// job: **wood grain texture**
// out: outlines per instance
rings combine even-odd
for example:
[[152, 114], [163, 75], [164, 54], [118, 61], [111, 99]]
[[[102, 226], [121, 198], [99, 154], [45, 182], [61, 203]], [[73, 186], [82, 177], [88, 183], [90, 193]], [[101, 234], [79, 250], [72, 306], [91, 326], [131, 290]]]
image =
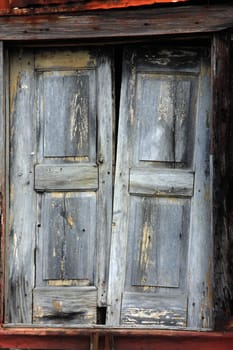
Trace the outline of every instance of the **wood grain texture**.
[[98, 297], [98, 306], [102, 306], [106, 307], [108, 283], [109, 261], [112, 223], [112, 207], [113, 185], [113, 156], [114, 142], [113, 138], [114, 118], [114, 105], [115, 99], [114, 82], [114, 78], [112, 73], [113, 69], [113, 53], [111, 50], [100, 53], [97, 63], [98, 65], [97, 75], [98, 73], [97, 88], [97, 113], [98, 133], [97, 148], [98, 150], [97, 161], [99, 172], [98, 203], [97, 216], [98, 217], [97, 224], [98, 239], [97, 242], [97, 253]]
[[[33, 56], [29, 53], [22, 53], [15, 52], [11, 57], [10, 80], [10, 138], [11, 142], [7, 140], [10, 145], [10, 155], [9, 164], [10, 176], [9, 180], [10, 186], [10, 202], [7, 232], [7, 241], [8, 245], [7, 260], [10, 262], [6, 276], [7, 293], [5, 322], [28, 322], [32, 322], [32, 290], [34, 286], [34, 270], [28, 267], [34, 265], [35, 233], [35, 194], [33, 190], [33, 174], [35, 147], [35, 119], [31, 117], [34, 112], [34, 86], [35, 82], [33, 68]], [[26, 58], [22, 61], [22, 55]]]
[[[157, 312], [154, 304], [150, 309], [146, 307], [147, 299], [156, 295], [163, 300], [163, 312], [168, 312], [163, 320], [163, 327], [170, 325], [169, 315], [170, 299], [181, 300], [184, 308], [176, 323], [172, 317], [174, 327], [184, 326], [209, 328], [212, 318], [211, 312], [200, 326], [200, 312], [194, 315], [194, 320], [190, 321], [193, 305], [186, 303], [190, 299], [189, 294], [199, 300], [204, 300], [202, 307], [203, 315], [209, 313], [208, 297], [211, 292], [212, 285], [208, 279], [207, 255], [211, 253], [211, 221], [209, 196], [211, 189], [210, 182], [208, 121], [210, 106], [209, 94], [210, 90], [208, 63], [200, 70], [201, 61], [197, 51], [193, 50], [193, 57], [196, 57], [196, 68], [190, 61], [191, 53], [187, 50], [187, 63], [184, 57], [181, 63], [177, 47], [174, 52], [155, 49], [151, 48], [127, 49], [123, 58], [123, 71], [121, 105], [119, 121], [118, 157], [117, 161], [113, 221], [113, 235], [110, 260], [109, 319], [110, 324], [118, 325], [116, 318], [120, 317], [119, 324], [130, 321], [133, 323], [153, 326], [153, 314]], [[174, 142], [174, 134], [166, 129], [175, 130], [172, 118], [176, 110], [178, 124], [191, 112], [192, 137], [190, 144], [183, 142], [186, 132], [177, 133], [179, 146], [178, 157], [172, 157], [176, 148]], [[158, 85], [160, 90], [161, 69], [164, 63], [163, 77], [167, 75], [172, 81], [176, 81], [176, 89], [165, 86], [162, 97], [156, 100]], [[154, 82], [143, 88], [144, 94], [139, 98], [137, 80], [139, 75], [159, 80], [159, 85]], [[152, 127], [151, 136], [147, 137], [145, 130], [150, 130], [149, 120], [159, 119], [164, 114], [167, 118], [163, 128]], [[193, 73], [192, 78], [197, 89], [195, 98], [190, 99], [190, 84], [186, 76], [189, 66]], [[147, 153], [152, 143], [154, 147], [151, 155], [159, 154], [157, 164], [152, 162], [152, 157], [137, 157], [143, 148]], [[140, 297], [131, 302], [129, 309], [123, 302], [126, 292], [130, 301], [130, 293], [136, 293]], [[208, 296], [194, 285], [194, 281], [202, 280], [203, 285], [208, 284]], [[184, 166], [187, 170], [176, 169], [176, 164], [183, 160], [184, 151], [190, 154]], [[205, 272], [205, 281], [201, 264], [194, 267], [194, 260], [200, 259], [193, 252], [199, 252]], [[162, 111], [158, 116], [146, 107], [154, 105]], [[147, 125], [141, 135], [143, 124], [147, 117]], [[156, 315], [154, 327], [160, 326]], [[193, 197], [191, 201], [181, 197]], [[182, 76], [183, 80], [179, 81], [178, 76]], [[146, 104], [141, 110], [140, 104]], [[173, 93], [178, 98], [171, 98]], [[163, 169], [159, 168], [162, 163]], [[206, 95], [202, 93], [207, 90]], [[190, 227], [192, 232], [190, 237]]]
[[0, 242], [1, 246], [0, 269], [0, 320], [1, 324], [3, 322], [4, 308], [4, 287], [5, 283], [4, 279], [5, 273], [4, 274], [5, 268], [5, 229], [6, 207], [6, 155], [6, 121], [5, 116], [6, 118], [5, 112], [6, 108], [5, 103], [5, 98], [6, 94], [4, 86], [5, 86], [5, 79], [6, 65], [4, 61], [4, 57], [3, 44], [4, 43], [0, 42], [0, 101], [1, 110], [0, 125], [0, 137], [1, 141], [0, 146], [0, 175], [1, 209], [1, 235]]
[[64, 191], [69, 190], [97, 190], [98, 186], [98, 170], [96, 165], [86, 165], [82, 164], [78, 165], [64, 164], [56, 165], [39, 164], [35, 166], [35, 190], [40, 191], [45, 191], [60, 190]]
[[[10, 148], [10, 207], [8, 220], [10, 227], [8, 243], [9, 253], [9, 265], [6, 316], [6, 323], [67, 324], [95, 324], [97, 320], [97, 305], [106, 305], [106, 294], [111, 222], [112, 184], [112, 116], [113, 112], [112, 95], [112, 73], [110, 52], [93, 49], [81, 50], [77, 49], [37, 50], [10, 50], [10, 138], [7, 142]], [[67, 106], [72, 106], [73, 95], [77, 96], [74, 114]], [[82, 136], [84, 135], [82, 147], [77, 147]], [[73, 115], [74, 124], [69, 123], [69, 115]], [[59, 132], [54, 132], [55, 125], [59, 125]], [[60, 314], [60, 305], [66, 310]], [[44, 309], [46, 316], [41, 315]], [[63, 101], [60, 106], [59, 98]]]
[[[157, 293], [164, 291], [157, 287], [171, 287], [176, 288], [183, 287], [185, 283], [185, 262], [187, 258], [187, 236], [190, 219], [190, 200], [185, 200], [181, 201], [178, 199], [133, 197], [131, 200], [129, 232], [127, 253], [126, 284], [127, 290], [136, 291], [141, 291], [135, 287], [138, 286], [144, 287], [148, 292], [145, 298], [149, 297], [149, 291], [155, 291], [155, 286]], [[169, 295], [169, 290], [166, 295]]]
[[[189, 233], [189, 199], [185, 204], [180, 197], [185, 196], [192, 196], [194, 176], [192, 171], [184, 171], [172, 168], [158, 169], [156, 165], [151, 164], [151, 158], [142, 160], [137, 157], [143, 145], [145, 150], [151, 147], [152, 136], [155, 140], [160, 138], [154, 129], [150, 138], [140, 134], [141, 126], [146, 117], [153, 122], [154, 113], [140, 113], [140, 103], [151, 106], [156, 102], [156, 83], [151, 87], [145, 90], [147, 97], [140, 99], [137, 93], [137, 78], [139, 74], [147, 74], [143, 72], [148, 68], [153, 79], [161, 79], [157, 72], [157, 67], [162, 65], [162, 59], [156, 56], [158, 50], [146, 47], [140, 50], [126, 50], [123, 59], [123, 71], [121, 103], [118, 137], [118, 150], [116, 170], [112, 241], [110, 261], [109, 306], [107, 323], [114, 324], [128, 322], [125, 316], [131, 312], [124, 304], [124, 311], [120, 306], [125, 294], [137, 292], [140, 297], [140, 301], [135, 300], [131, 307], [138, 311], [138, 317], [132, 317], [132, 323], [153, 325], [153, 314], [157, 310], [146, 306], [146, 300], [158, 292], [164, 303], [169, 310], [169, 301], [172, 296], [176, 299], [178, 293], [185, 306], [187, 301], [186, 288], [186, 276], [187, 245]], [[173, 69], [176, 58], [176, 52], [170, 53], [166, 61], [167, 50], [163, 57], [170, 75], [177, 73], [169, 70], [169, 62]], [[171, 135], [166, 135], [163, 142], [154, 143], [156, 150], [150, 154], [155, 154], [164, 148], [164, 144], [170, 142]], [[168, 160], [164, 156], [163, 160], [165, 168]], [[160, 105], [166, 109], [167, 105], [165, 101]], [[160, 200], [157, 195], [167, 197]], [[159, 322], [155, 321], [154, 326], [159, 326]], [[166, 134], [165, 128], [160, 132]], [[139, 161], [140, 167], [135, 168]], [[146, 197], [149, 193], [153, 197]], [[182, 324], [187, 324], [183, 319]], [[141, 302], [144, 297], [145, 303]], [[177, 68], [179, 73], [181, 68]], [[172, 109], [174, 103], [172, 99]]]
[[[89, 350], [91, 341], [94, 336], [98, 336], [100, 346], [109, 345], [109, 337], [112, 341], [112, 346], [118, 350], [157, 350], [158, 348], [164, 350], [176, 350], [178, 345], [180, 350], [187, 350], [187, 347], [192, 350], [198, 350], [202, 349], [209, 350], [229, 350], [233, 343], [233, 336], [231, 332], [198, 332], [179, 330], [156, 330], [148, 328], [137, 329], [133, 328], [121, 329], [91, 327], [68, 328], [58, 327], [52, 329], [47, 327], [42, 329], [38, 327], [37, 329], [33, 328], [16, 328], [12, 329], [6, 328], [0, 330], [0, 343], [3, 348], [15, 348], [46, 349], [77, 350]], [[105, 339], [105, 345], [102, 344]]]
[[[91, 0], [86, 3], [81, 1], [77, 1], [74, 6], [75, 6], [81, 10], [105, 9], [116, 8], [122, 8], [131, 6], [146, 5], [150, 5], [156, 3], [171, 3], [173, 0], [132, 0], [128, 1], [124, 0], [116, 0], [118, 1], [109, 0], [101, 2], [95, 0]], [[63, 6], [67, 6], [65, 5], [70, 3], [66, 0], [48, 0], [50, 1], [42, 0], [9, 0], [8, 6], [5, 8], [13, 8], [17, 7], [24, 8], [30, 6], [30, 7], [45, 6], [50, 6], [53, 4]], [[183, 2], [188, 0], [176, 0], [176, 2]], [[1, 7], [3, 5], [1, 2]]]
[[214, 243], [214, 276], [215, 288], [214, 299], [215, 325], [216, 329], [232, 329], [232, 318], [233, 312], [231, 300], [232, 300], [233, 283], [232, 276], [232, 254], [231, 254], [233, 243], [233, 224], [232, 217], [233, 209], [232, 192], [233, 182], [232, 171], [233, 167], [232, 154], [233, 127], [232, 120], [232, 95], [233, 91], [232, 80], [232, 45], [229, 33], [224, 32], [214, 36], [212, 44], [212, 73], [213, 95], [213, 118], [211, 126], [211, 134], [213, 161], [213, 171], [214, 175], [213, 182], [213, 196], [214, 202], [213, 215]]
[[[172, 297], [168, 297], [164, 300], [162, 296], [149, 295], [145, 298], [141, 293], [125, 293], [123, 299], [122, 304], [122, 321], [127, 325], [132, 325], [137, 324], [140, 326], [155, 326], [153, 325], [162, 326], [171, 326], [178, 327], [176, 326], [185, 327], [186, 325], [186, 303], [184, 299], [180, 296]], [[167, 300], [169, 298], [169, 305], [168, 307]]]
[[[35, 188], [45, 192], [39, 200], [38, 213], [41, 220], [38, 230], [39, 247], [37, 255], [37, 286], [45, 286], [56, 292], [61, 301], [64, 296], [58, 294], [63, 291], [55, 286], [64, 286], [68, 289], [76, 285], [85, 290], [85, 286], [96, 286], [95, 318], [85, 317], [81, 323], [96, 323], [97, 305], [106, 305], [106, 294], [111, 222], [112, 158], [112, 82], [110, 53], [94, 49], [90, 50], [75, 49], [38, 51], [35, 61], [39, 76], [39, 146], [38, 157], [39, 163], [35, 169]], [[53, 104], [54, 98], [49, 99], [49, 90], [45, 98], [45, 71], [52, 91], [55, 84], [56, 100], [61, 98], [57, 87], [57, 79], [53, 80], [54, 74], [62, 85], [62, 98], [65, 102], [61, 104], [73, 107], [73, 96], [80, 102], [77, 106], [75, 113], [72, 113], [72, 108], [66, 113], [54, 112]], [[46, 127], [54, 133], [53, 126], [57, 123], [62, 136], [53, 141], [52, 135], [46, 135]], [[70, 145], [66, 147], [66, 140], [71, 141], [70, 136], [75, 131], [73, 152], [68, 152]], [[47, 142], [52, 145], [52, 152], [45, 148]], [[67, 324], [72, 324], [67, 315]], [[45, 318], [41, 318], [40, 323], [46, 322]], [[45, 126], [49, 119], [50, 125]], [[47, 302], [45, 297], [41, 302]], [[43, 103], [47, 98], [47, 104]]]
[[147, 195], [154, 196], [179, 196], [193, 196], [194, 173], [190, 171], [186, 171], [178, 169], [169, 170], [165, 169], [155, 169], [151, 168], [147, 169], [141, 168], [132, 168], [130, 171], [129, 188], [129, 192], [133, 194]]
[[[15, 10], [16, 17], [6, 17], [2, 16], [0, 20], [0, 40], [41, 40], [70, 39], [110, 39], [145, 37], [152, 37], [158, 35], [172, 35], [196, 33], [208, 33], [220, 31], [229, 28], [233, 27], [233, 6], [229, 4], [225, 6], [218, 5], [204, 6], [195, 6], [171, 8], [162, 8], [121, 11], [109, 11], [106, 17], [106, 12], [80, 13], [74, 16], [62, 15], [54, 14], [54, 16], [42, 15], [33, 16], [36, 10]], [[30, 12], [32, 16], [27, 17]], [[36, 11], [40, 14], [40, 9]]]
[[135, 62], [130, 52], [125, 52], [123, 57], [124, 61], [122, 71], [121, 100], [120, 104], [118, 137], [117, 148], [117, 163], [115, 179], [112, 227], [112, 233], [110, 257], [109, 270], [109, 284], [107, 300], [107, 317], [106, 324], [109, 326], [119, 326], [120, 320], [122, 293], [124, 289], [125, 278], [126, 254], [127, 247], [128, 217], [129, 200], [128, 191], [129, 168], [131, 144], [132, 140], [130, 121], [131, 115], [128, 111], [133, 111], [133, 102], [132, 102], [135, 92], [135, 80], [136, 76], [131, 74], [131, 69]]
[[[91, 286], [94, 282], [94, 266], [93, 261], [95, 261], [96, 255], [95, 243], [96, 239], [96, 216], [95, 212], [96, 204], [96, 196], [89, 194], [66, 193], [61, 195], [61, 193], [53, 193], [43, 195], [43, 207], [44, 209], [42, 213], [40, 233], [43, 246], [43, 280], [58, 280], [58, 285], [60, 280], [87, 280]], [[37, 266], [38, 284], [40, 280], [39, 278], [41, 265]], [[87, 215], [89, 218], [88, 223], [86, 219]]]
[[[163, 73], [162, 75], [145, 74], [138, 74], [137, 85], [137, 113], [140, 119], [140, 138], [139, 159], [147, 161], [160, 161], [181, 162], [186, 163], [190, 156], [188, 158], [188, 144], [192, 139], [190, 131], [192, 127], [193, 110], [190, 108], [191, 102], [195, 97], [196, 86], [194, 77], [173, 75]], [[147, 144], [145, 141], [147, 138]]]
[[65, 324], [92, 324], [96, 323], [96, 314], [97, 292], [95, 287], [87, 287], [80, 289], [73, 287], [68, 288], [66, 287], [57, 287], [55, 288], [36, 288], [33, 293], [34, 303], [34, 310], [33, 317], [35, 323], [52, 324]]
[[[45, 123], [44, 138], [44, 157], [61, 157], [88, 156], [89, 152], [89, 131], [91, 127], [95, 129], [95, 123], [89, 125], [89, 119], [96, 119], [91, 116], [90, 108], [93, 112], [94, 105], [91, 109], [90, 104], [91, 97], [89, 85], [95, 86], [89, 77], [87, 73], [78, 74], [74, 72], [59, 72], [53, 71], [43, 75], [43, 99], [43, 110]], [[56, 123], [53, 122], [55, 118]]]
[[158, 166], [178, 168], [189, 168], [192, 166], [193, 156], [194, 138], [193, 131], [195, 127], [196, 104], [197, 98], [199, 66], [201, 51], [193, 51], [187, 48], [180, 48], [172, 49], [165, 47], [153, 48], [146, 46], [147, 54], [143, 53], [143, 47], [138, 49], [137, 59], [137, 81], [135, 103], [135, 116], [134, 149], [133, 160], [141, 165], [145, 162], [149, 162], [153, 166]]
[[[202, 69], [199, 80], [199, 94], [197, 112], [195, 150], [194, 160], [195, 168], [195, 180], [191, 214], [191, 232], [189, 250], [188, 284], [189, 288], [188, 315], [188, 326], [200, 328], [212, 328], [213, 326], [213, 269], [213, 236], [211, 224], [212, 224], [212, 181], [210, 175], [211, 164], [210, 163], [210, 107], [211, 103], [210, 78], [210, 63], [207, 57], [203, 55], [203, 59], [201, 65]], [[205, 94], [201, 93], [205, 90]]]

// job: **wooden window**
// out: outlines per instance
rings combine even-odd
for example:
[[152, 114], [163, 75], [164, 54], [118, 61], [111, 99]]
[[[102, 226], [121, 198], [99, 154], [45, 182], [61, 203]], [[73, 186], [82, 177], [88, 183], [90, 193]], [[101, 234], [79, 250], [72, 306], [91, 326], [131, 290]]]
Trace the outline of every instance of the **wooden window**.
[[[7, 218], [7, 230], [5, 324], [58, 325], [72, 326], [102, 324], [109, 326], [134, 326], [212, 328], [211, 272], [211, 187], [209, 149], [210, 87], [210, 62], [207, 49], [142, 46], [137, 48], [123, 47], [121, 83], [120, 90], [120, 102], [118, 133], [114, 133], [114, 58], [111, 50], [90, 48], [38, 49], [9, 49], [9, 107], [7, 145], [9, 152], [7, 167], [9, 175]], [[116, 175], [114, 180], [114, 150], [116, 148]]]

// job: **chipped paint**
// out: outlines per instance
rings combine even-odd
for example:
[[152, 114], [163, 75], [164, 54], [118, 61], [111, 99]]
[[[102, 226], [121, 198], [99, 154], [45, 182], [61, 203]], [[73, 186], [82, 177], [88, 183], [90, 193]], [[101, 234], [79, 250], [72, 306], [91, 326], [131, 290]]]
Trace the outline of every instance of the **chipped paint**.
[[37, 306], [34, 308], [35, 314], [35, 316], [41, 318], [43, 318], [44, 314], [44, 311], [42, 306]]
[[[140, 265], [144, 272], [145, 271], [148, 269], [148, 266], [151, 262], [149, 257], [149, 253], [152, 248], [152, 237], [153, 233], [151, 225], [148, 224], [148, 222], [145, 222], [143, 229], [143, 233], [141, 245], [140, 264]], [[141, 280], [142, 285], [146, 283], [147, 282], [147, 278], [145, 274], [143, 277], [142, 275], [142, 282]]]
[[139, 322], [139, 324], [144, 325], [166, 325], [170, 324], [172, 326], [186, 327], [186, 322], [185, 320], [186, 318], [185, 312], [180, 312], [177, 310], [160, 310], [156, 311], [152, 309], [129, 308], [126, 315], [124, 315], [124, 323], [127, 324], [134, 324]]
[[62, 302], [63, 301], [52, 300], [52, 304], [54, 309], [59, 312], [62, 312], [63, 307]]
[[72, 216], [70, 215], [69, 214], [66, 218], [67, 223], [70, 227], [72, 229], [74, 225], [74, 221]]
[[49, 286], [59, 286], [88, 286], [90, 285], [90, 281], [88, 280], [49, 280], [48, 283]]
[[[71, 50], [67, 50], [61, 55], [59, 55], [60, 51], [55, 49], [53, 52], [44, 50], [37, 53], [35, 61], [35, 65], [37, 69], [46, 69], [50, 68], [59, 67], [66, 68], [70, 70], [70, 67], [78, 69], [84, 69], [88, 67], [92, 68], [96, 68], [96, 59], [89, 54], [89, 52], [84, 50], [83, 51], [79, 50], [78, 61], [76, 52]], [[66, 73], [70, 76], [70, 71]]]

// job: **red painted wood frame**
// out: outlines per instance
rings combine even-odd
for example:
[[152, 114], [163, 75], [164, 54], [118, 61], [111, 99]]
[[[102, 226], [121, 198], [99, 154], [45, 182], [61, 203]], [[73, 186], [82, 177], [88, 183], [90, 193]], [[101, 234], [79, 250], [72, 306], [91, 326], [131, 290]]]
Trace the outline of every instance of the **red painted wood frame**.
[[[133, 6], [137, 6], [157, 4], [165, 3], [167, 4], [172, 3], [185, 2], [190, 0], [91, 0], [87, 1], [73, 0], [71, 2], [81, 9], [84, 10], [103, 9], [116, 8], [123, 8]], [[16, 7], [25, 8], [31, 6], [31, 7], [38, 6], [44, 6], [48, 7], [52, 5], [60, 6], [64, 6], [71, 1], [65, 0], [0, 0], [0, 9], [11, 9]]]
[[[178, 33], [184, 38], [184, 33], [188, 39], [190, 34], [205, 34], [214, 32], [217, 34], [207, 34], [212, 43], [212, 86], [214, 106], [213, 121], [214, 127], [213, 140], [216, 136], [220, 139], [226, 131], [219, 128], [221, 122], [218, 111], [225, 110], [227, 115], [226, 98], [228, 93], [227, 86], [227, 78], [229, 74], [229, 60], [230, 32], [217, 33], [222, 29], [227, 29], [233, 27], [233, 6], [223, 7], [216, 7], [207, 13], [206, 8], [200, 7], [175, 10], [176, 14], [164, 10], [156, 11], [124, 13], [106, 13], [63, 17], [46, 16], [46, 18], [38, 16], [18, 17], [0, 17], [0, 34], [1, 46], [11, 44], [23, 45], [43, 41], [44, 46], [54, 40], [75, 40], [76, 44], [85, 40], [116, 41], [124, 39], [131, 40], [141, 40], [142, 38], [161, 39], [163, 35], [174, 34], [171, 29], [176, 26], [177, 18], [177, 12], [182, 15]], [[233, 333], [217, 332], [200, 332], [141, 329], [114, 329], [102, 327], [84, 328], [30, 328], [24, 327], [20, 328], [6, 327], [3, 323], [3, 309], [1, 308], [0, 348], [61, 349], [71, 349], [88, 350], [92, 346], [92, 350], [111, 350], [113, 345], [115, 350], [183, 350], [188, 348], [202, 350], [224, 350], [233, 348]], [[1, 112], [0, 125], [0, 137], [4, 146], [5, 141], [4, 96], [2, 92], [0, 99]], [[2, 166], [0, 171], [1, 181], [1, 194], [5, 186], [4, 164], [5, 158], [4, 147], [0, 146], [0, 158]], [[4, 93], [4, 65], [3, 54], [0, 58], [0, 89]], [[1, 306], [3, 306], [4, 264], [4, 254], [1, 256]], [[2, 194], [2, 220], [1, 224], [2, 238], [1, 243], [4, 253], [4, 199]], [[95, 20], [95, 16], [103, 19], [98, 31], [94, 26], [89, 25], [90, 19]], [[139, 21], [135, 32], [135, 19], [138, 15], [145, 24], [145, 17], [149, 24], [149, 32]], [[109, 15], [116, 28], [121, 27], [121, 32], [115, 29], [109, 32], [107, 28]], [[217, 151], [213, 143], [212, 151], [214, 156]], [[73, 21], [72, 32], [68, 30], [70, 26], [70, 21]], [[121, 25], [127, 16], [127, 25]], [[205, 15], [208, 15], [208, 21], [206, 21]], [[45, 23], [48, 30], [44, 30]], [[196, 26], [192, 26], [195, 20]]]

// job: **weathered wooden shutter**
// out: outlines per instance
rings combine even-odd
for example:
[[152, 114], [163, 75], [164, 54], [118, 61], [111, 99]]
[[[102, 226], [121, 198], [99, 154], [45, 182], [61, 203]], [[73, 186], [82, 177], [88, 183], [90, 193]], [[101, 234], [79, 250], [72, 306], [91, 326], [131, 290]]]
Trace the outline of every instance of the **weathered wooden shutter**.
[[122, 85], [119, 122], [112, 239], [110, 262], [110, 274], [107, 321], [109, 325], [184, 327], [211, 327], [211, 246], [212, 242], [211, 233], [209, 139], [210, 85], [209, 78], [208, 59], [200, 51], [180, 49], [155, 49], [146, 47], [139, 50], [126, 50], [123, 59]]
[[6, 322], [20, 323], [77, 324], [96, 324], [97, 307], [106, 303], [107, 265], [109, 245], [109, 234], [111, 226], [112, 156], [112, 98], [111, 63], [110, 56], [97, 50], [74, 49], [18, 50], [10, 52], [10, 128], [9, 145], [10, 157], [9, 168], [10, 180], [8, 220], [9, 224], [8, 247], [9, 270], [7, 275], [8, 297], [6, 308]]

